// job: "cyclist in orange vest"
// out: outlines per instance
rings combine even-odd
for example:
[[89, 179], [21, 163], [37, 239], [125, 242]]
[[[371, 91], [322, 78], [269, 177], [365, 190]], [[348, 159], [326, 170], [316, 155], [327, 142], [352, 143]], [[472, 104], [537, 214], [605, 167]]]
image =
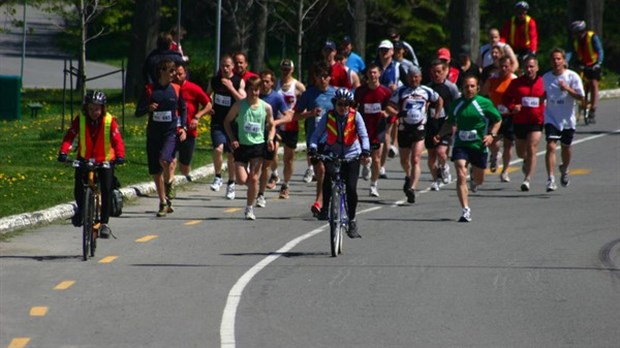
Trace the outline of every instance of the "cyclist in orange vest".
[[505, 22], [501, 31], [501, 36], [505, 42], [511, 46], [520, 61], [528, 55], [535, 55], [538, 47], [538, 37], [536, 21], [531, 17], [527, 13], [529, 9], [529, 4], [525, 1], [519, 1], [514, 5], [515, 15]]
[[[115, 117], [106, 111], [107, 96], [102, 91], [88, 91], [85, 96], [82, 110], [83, 114], [75, 118], [63, 139], [58, 156], [58, 161], [63, 162], [67, 161], [67, 154], [70, 150], [74, 139], [78, 136], [77, 158], [81, 160], [93, 160], [97, 163], [110, 162], [110, 168], [98, 168], [99, 185], [101, 193], [101, 226], [99, 233], [101, 238], [109, 238], [111, 231], [108, 225], [111, 209], [114, 172], [114, 164], [124, 164], [125, 151], [124, 144]], [[72, 219], [73, 225], [77, 227], [82, 226], [83, 182], [85, 168], [78, 167], [75, 171], [74, 196], [78, 209]]]
[[[340, 88], [336, 92], [332, 101], [334, 108], [321, 117], [309, 141], [309, 155], [314, 158], [318, 152], [319, 140], [326, 136], [325, 146], [322, 152], [326, 154], [331, 154], [344, 157], [346, 161], [341, 164], [341, 176], [345, 182], [349, 222], [349, 228], [346, 234], [351, 238], [360, 238], [355, 217], [358, 200], [357, 191], [357, 185], [361, 161], [365, 164], [370, 163], [370, 145], [367, 130], [362, 116], [354, 107], [355, 103], [353, 94], [347, 88]], [[323, 202], [318, 218], [322, 220], [327, 220], [329, 203], [331, 197], [332, 175], [334, 171], [334, 165], [330, 162], [325, 163], [326, 171], [322, 187], [323, 193]]]
[[590, 122], [594, 121], [596, 108], [598, 103], [599, 95], [599, 82], [601, 78], [601, 67], [604, 56], [603, 46], [599, 37], [592, 31], [587, 30], [585, 21], [575, 21], [571, 23], [571, 31], [573, 35], [573, 41], [568, 53], [566, 61], [570, 61], [571, 57], [575, 57], [573, 65], [584, 71], [584, 87], [587, 95], [591, 92], [591, 97]]

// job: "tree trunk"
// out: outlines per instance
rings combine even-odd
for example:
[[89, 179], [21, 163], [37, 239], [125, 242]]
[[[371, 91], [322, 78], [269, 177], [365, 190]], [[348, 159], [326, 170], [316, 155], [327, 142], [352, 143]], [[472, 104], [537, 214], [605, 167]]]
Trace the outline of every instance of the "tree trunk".
[[142, 70], [145, 59], [149, 52], [155, 48], [160, 24], [160, 14], [161, 0], [143, 0], [136, 1], [131, 34], [131, 43], [129, 51], [125, 87], [126, 96], [128, 100], [135, 100], [140, 94], [145, 83], [142, 74]]
[[257, 16], [256, 21], [256, 25], [254, 39], [255, 46], [251, 58], [251, 64], [252, 70], [258, 73], [263, 70], [265, 66], [264, 62], [266, 47], [267, 28], [268, 24], [270, 0], [264, 0], [261, 2], [257, 2], [257, 8], [256, 12]]
[[603, 35], [603, 26], [604, 4], [604, 0], [590, 0], [585, 2], [586, 5], [585, 18], [589, 29], [593, 30], [599, 37], [602, 41]]
[[460, 50], [461, 46], [465, 44], [469, 45], [470, 49], [470, 54], [472, 61], [475, 61], [477, 53], [479, 49], [480, 31], [480, 0], [467, 0], [463, 1], [450, 1], [448, 17], [449, 21], [448, 26], [450, 30], [450, 47], [454, 61], [458, 58], [456, 55]]
[[86, 47], [87, 33], [88, 29], [85, 17], [86, 15], [85, 11], [84, 0], [80, 0], [78, 11], [80, 16], [80, 31], [81, 37], [80, 44], [78, 70], [78, 76], [77, 80], [76, 89], [78, 91], [78, 95], [81, 100], [85, 94], [85, 85], [86, 73], [85, 69], [86, 57]]
[[296, 42], [297, 50], [297, 62], [296, 69], [298, 73], [298, 79], [301, 81], [303, 77], [302, 60], [302, 53], [303, 55], [302, 46], [303, 38], [304, 34], [303, 27], [303, 23], [304, 1], [299, 1], [297, 11], [297, 44]]
[[353, 30], [353, 43], [354, 49], [363, 59], [366, 55], [365, 49], [366, 47], [366, 38], [367, 16], [366, 0], [353, 0], [354, 25]]

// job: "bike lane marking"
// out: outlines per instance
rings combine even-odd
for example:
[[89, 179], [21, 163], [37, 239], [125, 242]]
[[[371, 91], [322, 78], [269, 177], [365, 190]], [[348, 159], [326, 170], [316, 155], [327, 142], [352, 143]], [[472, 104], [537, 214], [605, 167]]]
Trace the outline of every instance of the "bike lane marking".
[[35, 317], [41, 317], [45, 316], [48, 312], [49, 311], [49, 307], [45, 306], [35, 306], [31, 308], [29, 315]]
[[57, 285], [52, 289], [56, 290], [66, 290], [75, 284], [75, 281], [73, 280], [65, 280], [67, 281], [63, 281]]
[[30, 342], [30, 338], [28, 337], [16, 337], [15, 339], [14, 337], [7, 347], [8, 348], [22, 348], [26, 347], [29, 342]]
[[135, 240], [135, 242], [140, 243], [145, 243], [155, 239], [159, 237], [158, 235], [146, 235], [142, 237]]
[[[220, 330], [220, 348], [236, 348], [235, 329], [236, 313], [243, 292], [245, 288], [254, 277], [263, 269], [296, 246], [300, 243], [326, 230], [329, 224], [324, 225], [298, 237], [292, 240], [276, 251], [261, 260], [242, 275], [233, 286], [228, 294], [221, 321]], [[613, 131], [591, 136], [574, 141], [572, 144], [577, 144], [613, 134], [620, 133], [620, 128]], [[384, 208], [382, 207], [372, 207], [359, 212], [361, 214], [377, 210]], [[397, 206], [404, 204], [404, 200], [396, 202], [389, 207]], [[510, 162], [510, 164], [516, 164], [523, 161], [521, 158]], [[419, 191], [420, 193], [429, 192], [431, 188], [427, 188]], [[547, 151], [542, 151], [535, 154], [538, 156], [544, 155]], [[454, 179], [451, 183], [456, 181]], [[559, 151], [560, 147], [556, 150]]]
[[118, 260], [118, 256], [108, 256], [103, 258], [97, 263], [100, 263], [105, 264], [114, 262], [117, 258]]

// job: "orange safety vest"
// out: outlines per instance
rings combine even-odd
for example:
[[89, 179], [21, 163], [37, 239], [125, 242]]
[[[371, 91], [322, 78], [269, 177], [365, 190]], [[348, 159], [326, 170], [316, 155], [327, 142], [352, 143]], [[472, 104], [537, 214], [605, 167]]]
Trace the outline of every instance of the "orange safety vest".
[[[356, 114], [355, 109], [350, 109], [345, 123], [343, 141], [344, 141], [344, 145], [349, 146], [353, 145], [358, 138], [355, 120]], [[327, 132], [327, 138], [326, 143], [331, 146], [335, 144], [338, 138], [338, 127], [336, 117], [333, 113], [333, 110], [328, 113], [327, 118], [327, 122], [326, 126]]]
[[577, 54], [578, 59], [585, 65], [588, 66], [594, 65], [598, 60], [599, 56], [598, 52], [594, 49], [593, 36], [596, 34], [592, 31], [588, 31], [586, 36], [584, 45], [580, 45], [580, 39], [576, 39], [573, 41], [574, 49]]
[[111, 132], [111, 127], [113, 116], [107, 112], [103, 119], [103, 122], [100, 122], [99, 128], [96, 139], [93, 139], [91, 135], [87, 130], [87, 120], [85, 115], [80, 115], [79, 144], [78, 152], [80, 157], [87, 160], [94, 159], [96, 163], [100, 163], [113, 160], [115, 157], [114, 150], [111, 146], [110, 136]]
[[[510, 38], [510, 45], [514, 47], [515, 45], [516, 20], [516, 16], [512, 16], [514, 17], [511, 17]], [[526, 15], [525, 20], [525, 36], [526, 42], [525, 44], [528, 48], [530, 45], [529, 25], [532, 18], [528, 15]]]

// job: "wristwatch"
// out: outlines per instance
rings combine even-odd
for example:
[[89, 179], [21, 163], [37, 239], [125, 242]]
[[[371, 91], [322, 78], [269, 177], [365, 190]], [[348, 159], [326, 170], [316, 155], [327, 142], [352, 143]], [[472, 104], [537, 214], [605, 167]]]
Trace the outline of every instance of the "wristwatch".
[[495, 133], [488, 133], [487, 135], [493, 136], [491, 137], [495, 139], [496, 137], [497, 139], [497, 134]]

